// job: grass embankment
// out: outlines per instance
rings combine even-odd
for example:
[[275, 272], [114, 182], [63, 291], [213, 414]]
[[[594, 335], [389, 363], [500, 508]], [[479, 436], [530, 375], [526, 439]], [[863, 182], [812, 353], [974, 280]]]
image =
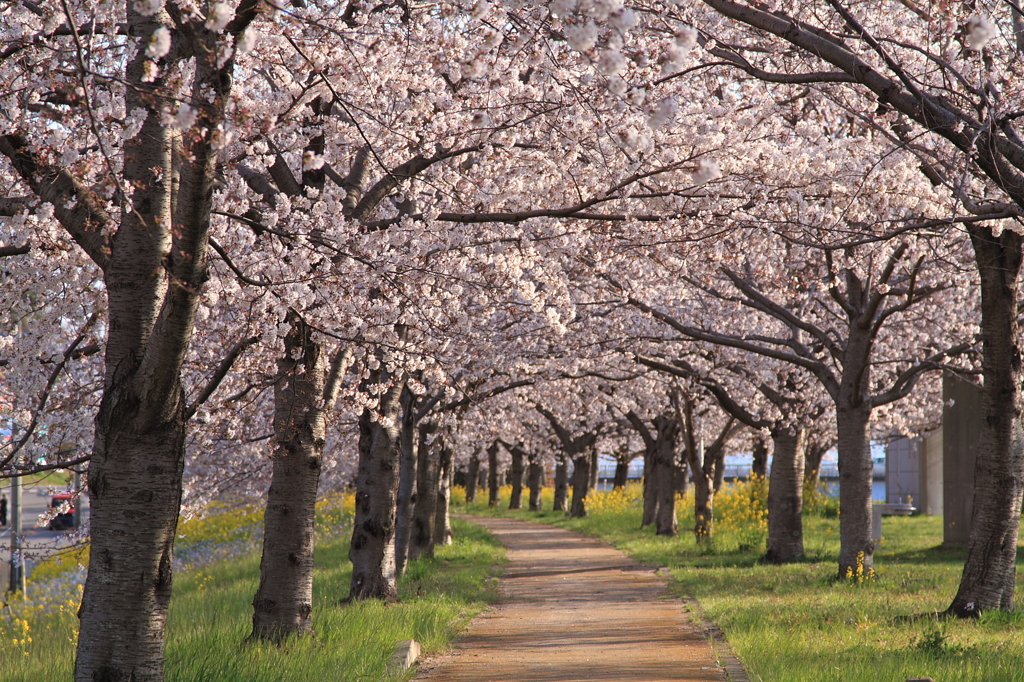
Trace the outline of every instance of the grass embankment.
[[[400, 603], [387, 605], [374, 602], [338, 605], [349, 589], [351, 566], [347, 559], [351, 526], [351, 498], [347, 508], [328, 504], [319, 509], [313, 616], [317, 637], [294, 640], [281, 646], [244, 643], [251, 629], [251, 603], [259, 578], [259, 543], [239, 539], [240, 533], [262, 518], [258, 510], [241, 508], [179, 524], [179, 545], [194, 567], [177, 572], [167, 628], [166, 679], [170, 682], [321, 682], [325, 680], [385, 680], [385, 666], [397, 641], [413, 637], [429, 652], [444, 650], [465, 622], [497, 597], [496, 567], [503, 562], [503, 549], [488, 533], [478, 527], [454, 520], [455, 544], [438, 549], [435, 559], [412, 561], [400, 585]], [[8, 613], [0, 613], [0, 680], [32, 682], [71, 679], [76, 636], [78, 599], [72, 594], [57, 607], [45, 610], [32, 602], [12, 602]], [[219, 557], [223, 547], [236, 547], [235, 556]], [[43, 595], [33, 595], [31, 582], [28, 595], [36, 601]], [[209, 553], [204, 561], [198, 554]]]
[[[784, 566], [760, 564], [766, 533], [763, 489], [747, 485], [716, 497], [716, 537], [713, 546], [699, 547], [690, 531], [693, 526], [692, 497], [679, 503], [680, 537], [656, 537], [651, 528], [638, 529], [641, 513], [639, 485], [622, 492], [597, 492], [591, 501], [588, 519], [568, 519], [561, 512], [508, 512], [509, 488], [502, 489], [502, 505], [488, 510], [485, 490], [473, 505], [457, 507], [471, 513], [508, 515], [550, 523], [586, 534], [600, 536], [646, 564], [670, 567], [676, 594], [697, 598], [706, 617], [720, 626], [753, 680], [768, 682], [902, 682], [908, 678], [930, 676], [937, 682], [1024, 682], [1024, 600], [1018, 596], [1016, 614], [990, 612], [973, 621], [942, 620], [928, 615], [945, 609], [955, 593], [964, 561], [964, 551], [939, 549], [942, 539], [941, 517], [886, 517], [883, 522], [884, 538], [875, 555], [876, 576], [860, 581], [835, 581], [839, 551], [838, 522], [833, 503], [817, 499], [812, 506], [823, 512], [804, 516], [806, 561]], [[544, 509], [551, 510], [551, 492], [545, 491]], [[1024, 552], [1019, 551], [1018, 567], [1024, 562]]]

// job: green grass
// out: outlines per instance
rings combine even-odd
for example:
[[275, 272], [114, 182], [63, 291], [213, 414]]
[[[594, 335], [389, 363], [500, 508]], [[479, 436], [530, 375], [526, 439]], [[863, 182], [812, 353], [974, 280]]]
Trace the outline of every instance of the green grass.
[[[400, 602], [388, 605], [372, 602], [339, 605], [349, 588], [351, 566], [347, 559], [348, 532], [317, 544], [314, 586], [314, 637], [292, 640], [281, 646], [244, 643], [251, 629], [251, 602], [258, 583], [259, 552], [177, 574], [168, 621], [166, 645], [166, 679], [170, 682], [259, 682], [385, 679], [385, 666], [397, 641], [413, 637], [429, 652], [443, 651], [467, 620], [497, 598], [497, 572], [504, 561], [502, 548], [485, 530], [454, 519], [455, 544], [438, 549], [435, 558], [412, 562], [400, 584]], [[0, 618], [0, 680], [32, 682], [70, 679], [73, 662], [77, 603], [71, 599], [63, 609], [44, 614], [30, 604], [12, 604], [16, 618]], [[199, 524], [185, 523], [183, 545], [230, 533], [231, 522], [212, 514]], [[323, 521], [336, 521], [337, 511], [326, 509], [319, 515]], [[251, 512], [233, 512], [236, 524], [251, 518]]]
[[[606, 539], [646, 564], [670, 567], [676, 594], [697, 598], [706, 617], [718, 624], [755, 682], [900, 682], [913, 677], [931, 677], [938, 682], [1024, 682], [1024, 599], [1017, 597], [1017, 611], [1011, 614], [991, 612], [974, 621], [942, 620], [930, 615], [946, 609], [955, 593], [964, 561], [964, 551], [939, 549], [942, 538], [941, 517], [886, 517], [883, 523], [885, 537], [875, 556], [876, 578], [861, 582], [835, 581], [839, 549], [838, 518], [809, 515], [804, 518], [806, 561], [784, 566], [761, 565], [762, 543], [748, 549], [752, 533], [720, 517], [715, 523], [730, 530], [718, 534], [712, 547], [699, 547], [692, 536], [693, 508], [679, 504], [680, 537], [656, 537], [650, 528], [640, 529], [639, 487], [615, 495], [597, 494], [587, 519], [569, 519], [557, 512], [506, 511], [510, 492], [503, 488], [502, 505], [488, 510], [485, 499], [457, 508], [480, 514], [497, 514], [537, 520]], [[732, 514], [751, 516], [742, 504], [731, 501]], [[551, 494], [545, 493], [545, 509], [551, 510]]]

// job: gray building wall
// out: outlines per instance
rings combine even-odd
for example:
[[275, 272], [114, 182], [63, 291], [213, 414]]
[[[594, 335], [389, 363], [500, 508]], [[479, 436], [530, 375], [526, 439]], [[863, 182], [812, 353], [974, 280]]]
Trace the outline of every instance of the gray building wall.
[[981, 426], [981, 387], [960, 379], [946, 375], [943, 379], [943, 431], [942, 435], [944, 546], [965, 546], [969, 538], [974, 491], [974, 475], [976, 452]]
[[886, 502], [890, 504], [911, 503], [918, 507], [920, 495], [920, 443], [919, 439], [899, 438], [890, 442], [886, 447]]
[[932, 516], [943, 515], [943, 428], [939, 427], [936, 431], [929, 434], [920, 443], [919, 463], [923, 466], [919, 467], [919, 501], [916, 505], [920, 513]]

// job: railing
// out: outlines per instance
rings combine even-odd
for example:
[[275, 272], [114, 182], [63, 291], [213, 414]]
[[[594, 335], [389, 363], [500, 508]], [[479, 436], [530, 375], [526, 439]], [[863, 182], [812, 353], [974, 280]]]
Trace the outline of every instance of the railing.
[[[725, 480], [746, 479], [750, 476], [751, 466], [746, 464], [726, 465], [724, 475]], [[820, 469], [820, 478], [830, 480], [839, 478], [838, 466], [834, 463], [824, 463]], [[600, 467], [598, 476], [600, 480], [613, 480], [615, 473], [616, 466], [605, 465]], [[628, 475], [628, 480], [640, 480], [643, 475], [643, 465], [630, 465]], [[884, 463], [875, 463], [874, 479], [882, 479], [885, 475]]]

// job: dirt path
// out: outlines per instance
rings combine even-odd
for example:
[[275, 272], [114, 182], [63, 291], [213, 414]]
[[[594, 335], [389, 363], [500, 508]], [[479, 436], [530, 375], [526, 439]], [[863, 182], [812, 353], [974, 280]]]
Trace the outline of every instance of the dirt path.
[[680, 600], [670, 597], [664, 580], [619, 551], [599, 541], [547, 525], [502, 518], [473, 517], [472, 521], [489, 529], [508, 549], [509, 565], [502, 579], [502, 602], [473, 621], [457, 641], [453, 653], [425, 661], [416, 680], [442, 682], [594, 682], [727, 681], [700, 626], [692, 621]]

